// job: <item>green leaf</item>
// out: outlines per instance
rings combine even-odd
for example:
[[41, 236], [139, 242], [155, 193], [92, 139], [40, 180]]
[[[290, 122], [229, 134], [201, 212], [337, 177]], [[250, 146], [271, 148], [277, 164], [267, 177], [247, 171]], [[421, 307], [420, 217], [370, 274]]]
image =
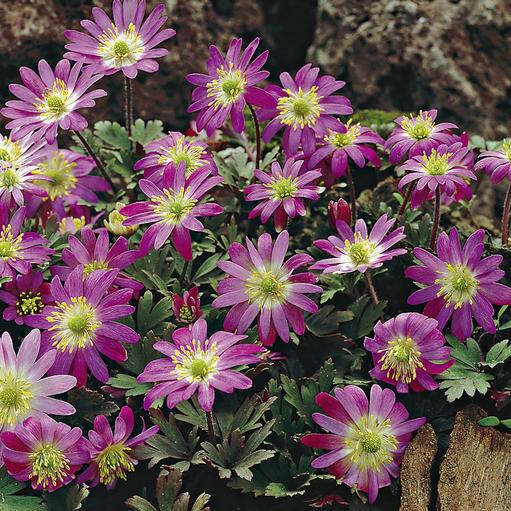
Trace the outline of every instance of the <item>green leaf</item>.
[[317, 337], [322, 337], [339, 331], [339, 324], [353, 320], [353, 313], [350, 311], [337, 311], [333, 305], [327, 305], [320, 308], [319, 311], [308, 319], [307, 326], [310, 331]]
[[471, 370], [456, 364], [438, 376], [443, 380], [440, 384], [440, 389], [445, 389], [447, 400], [452, 402], [460, 398], [465, 393], [471, 397], [475, 395], [476, 391], [482, 394], [486, 393], [490, 387], [489, 381], [494, 379], [493, 375], [483, 373]]
[[480, 426], [489, 427], [495, 427], [499, 425], [500, 421], [497, 417], [493, 416], [488, 416], [479, 420], [478, 423]]
[[511, 419], [503, 419], [505, 420], [501, 420], [500, 423], [502, 425], [509, 429], [511, 429]]
[[497, 343], [490, 349], [486, 355], [486, 361], [481, 365], [485, 365], [491, 368], [493, 368], [497, 365], [505, 362], [511, 356], [511, 346], [508, 344], [510, 340], [504, 340]]
[[107, 383], [110, 386], [116, 389], [126, 390], [125, 396], [132, 396], [145, 395], [152, 387], [152, 383], [138, 383], [136, 377], [129, 375], [119, 373], [115, 376], [110, 378]]
[[371, 332], [376, 321], [380, 318], [387, 303], [386, 301], [382, 301], [377, 305], [373, 304], [367, 296], [362, 296], [347, 308], [353, 313], [353, 320], [346, 324], [343, 328], [343, 332], [350, 338], [355, 340], [365, 336]]
[[158, 326], [166, 320], [170, 319], [172, 312], [172, 299], [169, 297], [164, 297], [155, 304], [154, 305], [152, 292], [148, 290], [144, 294], [139, 300], [137, 311], [137, 322], [138, 332], [142, 335], [146, 333], [153, 328]]
[[98, 121], [94, 127], [94, 135], [115, 149], [131, 150], [131, 145], [126, 128], [122, 126], [118, 122], [104, 121]]
[[451, 335], [447, 335], [446, 338], [451, 348], [451, 355], [457, 362], [457, 363], [469, 368], [476, 370], [481, 362], [482, 360], [482, 352], [477, 342], [471, 338], [467, 339], [466, 343], [461, 342], [455, 337]]
[[43, 509], [40, 497], [24, 496], [15, 496], [14, 494], [26, 487], [26, 484], [16, 481], [9, 476], [5, 468], [0, 468], [0, 511], [39, 511]]
[[88, 497], [89, 493], [88, 489], [77, 484], [74, 484], [65, 486], [54, 492], [45, 494], [45, 499], [48, 511], [75, 511], [81, 509], [83, 501]]
[[132, 139], [137, 142], [143, 146], [147, 145], [150, 142], [159, 138], [163, 135], [163, 125], [162, 121], [158, 120], [151, 120], [146, 123], [141, 119], [137, 119], [134, 123], [132, 133]]
[[217, 268], [217, 264], [222, 255], [223, 254], [214, 254], [205, 260], [197, 270], [194, 275], [192, 281], [196, 284], [204, 282], [208, 281], [201, 278], [206, 276]]
[[135, 496], [127, 499], [125, 503], [128, 508], [133, 511], [159, 511], [145, 499], [139, 496]]
[[72, 417], [78, 417], [82, 418], [89, 422], [93, 422], [94, 418], [99, 415], [110, 416], [117, 412], [119, 408], [114, 402], [106, 400], [103, 395], [96, 391], [83, 387], [71, 390], [68, 395], [68, 402], [76, 408], [76, 415]]

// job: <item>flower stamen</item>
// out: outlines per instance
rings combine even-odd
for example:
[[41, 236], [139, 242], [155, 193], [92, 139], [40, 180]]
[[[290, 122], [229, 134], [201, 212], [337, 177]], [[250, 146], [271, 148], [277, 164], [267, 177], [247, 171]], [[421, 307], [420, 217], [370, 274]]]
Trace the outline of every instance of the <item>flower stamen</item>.
[[315, 125], [323, 110], [319, 101], [324, 97], [317, 95], [318, 87], [313, 85], [306, 93], [300, 86], [297, 93], [289, 89], [285, 89], [287, 96], [279, 98], [277, 108], [280, 115], [280, 120], [283, 124], [291, 126], [295, 129], [302, 128], [306, 126], [311, 127]]

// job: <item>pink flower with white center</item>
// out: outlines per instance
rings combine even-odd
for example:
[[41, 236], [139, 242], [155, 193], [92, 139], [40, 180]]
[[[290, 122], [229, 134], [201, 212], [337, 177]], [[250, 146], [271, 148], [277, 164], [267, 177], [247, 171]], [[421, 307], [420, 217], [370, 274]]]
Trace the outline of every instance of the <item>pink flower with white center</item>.
[[303, 253], [294, 255], [284, 262], [289, 244], [289, 233], [285, 230], [279, 234], [274, 244], [270, 235], [266, 233], [259, 237], [257, 250], [250, 240], [246, 239], [246, 248], [238, 243], [231, 244], [228, 250], [230, 261], [219, 261], [218, 266], [229, 276], [219, 283], [217, 290], [219, 295], [212, 304], [214, 308], [231, 307], [224, 321], [224, 329], [242, 334], [247, 330], [256, 318], [258, 319], [259, 337], [263, 344], [270, 345], [275, 342], [277, 335], [286, 343], [290, 340], [290, 326], [297, 335], [303, 335], [305, 331], [303, 312], [315, 313], [318, 309], [318, 305], [304, 294], [311, 293], [319, 293], [323, 290], [316, 285], [317, 277], [309, 272], [293, 273], [299, 268], [312, 262], [312, 257]]
[[376, 385], [372, 385], [369, 400], [361, 389], [350, 384], [342, 389], [338, 388], [334, 390], [335, 396], [325, 393], [318, 394], [315, 400], [325, 413], [313, 413], [313, 421], [329, 433], [311, 433], [302, 437], [302, 443], [310, 447], [330, 451], [315, 459], [311, 464], [313, 468], [324, 469], [348, 486], [367, 493], [371, 504], [375, 502], [379, 489], [390, 485], [392, 478], [398, 478], [403, 453], [410, 441], [413, 433], [426, 423], [425, 417], [408, 420], [409, 414], [405, 407], [396, 401], [394, 391]]
[[12, 136], [13, 140], [17, 140], [31, 132], [35, 131], [44, 136], [49, 144], [53, 144], [56, 140], [58, 129], [80, 131], [87, 129], [88, 121], [76, 110], [95, 106], [95, 100], [108, 94], [102, 89], [86, 92], [90, 87], [100, 79], [101, 75], [96, 75], [89, 69], [82, 69], [83, 63], [78, 61], [71, 67], [69, 60], [64, 59], [59, 61], [54, 71], [45, 60], [40, 60], [38, 66], [38, 74], [26, 67], [20, 67], [20, 75], [24, 85], [11, 84], [8, 89], [19, 99], [7, 101], [6, 106], [0, 112], [4, 116], [13, 120], [6, 125], [7, 129], [16, 129]]
[[277, 105], [273, 108], [266, 107], [258, 112], [259, 120], [270, 120], [263, 132], [262, 138], [267, 144], [279, 130], [284, 129], [283, 144], [286, 154], [291, 155], [296, 154], [301, 146], [305, 155], [310, 157], [316, 148], [316, 137], [322, 138], [328, 134], [329, 129], [336, 131], [342, 129], [341, 124], [333, 115], [350, 115], [353, 111], [350, 100], [343, 96], [332, 94], [345, 86], [345, 82], [336, 80], [331, 76], [326, 75], [319, 77], [319, 68], [306, 63], [297, 73], [294, 79], [287, 72], [281, 73], [280, 78], [283, 87], [271, 85], [265, 89], [277, 99]]
[[103, 9], [96, 7], [92, 9], [93, 20], [82, 20], [81, 24], [88, 34], [73, 30], [65, 30], [64, 35], [70, 42], [64, 47], [69, 51], [65, 53], [64, 57], [87, 64], [93, 72], [103, 75], [111, 75], [121, 70], [127, 78], [134, 79], [140, 70], [150, 73], [158, 71], [159, 65], [155, 59], [163, 57], [168, 54], [168, 50], [156, 47], [161, 43], [173, 37], [176, 32], [172, 29], [160, 30], [168, 18], [164, 16], [165, 4], [158, 4], [145, 20], [146, 0], [114, 0], [112, 5], [113, 17], [113, 22]]
[[324, 187], [316, 186], [310, 183], [318, 180], [321, 176], [321, 171], [315, 170], [301, 172], [304, 165], [303, 160], [296, 160], [292, 157], [286, 160], [283, 169], [277, 161], [273, 162], [269, 173], [256, 169], [254, 175], [261, 182], [244, 187], [245, 201], [262, 201], [251, 210], [248, 217], [250, 219], [260, 216], [264, 225], [273, 214], [276, 231], [280, 233], [286, 226], [288, 217], [292, 219], [298, 215], [303, 217], [306, 213], [304, 199], [316, 201], [324, 190]]
[[507, 138], [503, 140], [499, 149], [491, 151], [484, 151], [479, 155], [479, 159], [475, 166], [475, 171], [484, 170], [487, 174], [491, 175], [491, 180], [494, 185], [500, 182], [506, 177], [511, 181], [511, 138]]

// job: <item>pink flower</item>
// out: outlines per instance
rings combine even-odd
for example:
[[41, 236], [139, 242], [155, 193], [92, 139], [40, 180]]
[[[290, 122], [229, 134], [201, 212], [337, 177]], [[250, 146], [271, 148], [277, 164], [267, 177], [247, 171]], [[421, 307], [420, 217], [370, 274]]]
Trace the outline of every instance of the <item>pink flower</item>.
[[172, 306], [174, 315], [177, 320], [184, 323], [193, 323], [203, 315], [203, 313], [200, 307], [199, 290], [196, 285], [189, 290], [185, 290], [183, 297], [174, 292], [172, 295]]

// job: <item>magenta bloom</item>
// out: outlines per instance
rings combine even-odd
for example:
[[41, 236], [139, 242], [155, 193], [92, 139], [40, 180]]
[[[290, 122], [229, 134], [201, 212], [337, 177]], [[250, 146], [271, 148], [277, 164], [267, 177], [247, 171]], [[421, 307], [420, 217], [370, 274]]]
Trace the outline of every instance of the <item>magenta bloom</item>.
[[450, 145], [456, 141], [450, 130], [459, 128], [454, 124], [445, 122], [445, 123], [434, 124], [437, 116], [437, 110], [433, 109], [428, 111], [420, 111], [418, 115], [413, 116], [404, 116], [398, 117], [395, 121], [397, 126], [391, 134], [385, 143], [385, 149], [390, 149], [389, 160], [391, 164], [398, 164], [406, 155], [409, 159], [417, 156], [428, 155], [432, 150], [440, 145]]
[[210, 189], [223, 182], [223, 178], [219, 176], [210, 176], [210, 169], [204, 168], [193, 172], [190, 176], [186, 178], [185, 164], [181, 163], [175, 171], [168, 168], [164, 171], [162, 186], [158, 186], [145, 178], [139, 181], [139, 187], [151, 200], [133, 203], [121, 209], [120, 213], [128, 218], [122, 223], [127, 226], [148, 223], [153, 224], [146, 231], [141, 239], [140, 248], [145, 254], [153, 245], [155, 250], [159, 249], [171, 235], [175, 247], [185, 260], [192, 260], [192, 244], [190, 231], [202, 231], [205, 227], [196, 217], [213, 216], [223, 213], [223, 208], [215, 203], [198, 204]]
[[341, 123], [332, 115], [348, 115], [353, 112], [350, 101], [344, 96], [333, 96], [332, 94], [340, 89], [346, 84], [342, 81], [336, 81], [334, 77], [325, 75], [318, 78], [319, 68], [306, 64], [297, 73], [294, 79], [286, 72], [280, 74], [280, 79], [283, 87], [269, 85], [266, 90], [275, 96], [278, 104], [273, 108], [266, 107], [260, 111], [258, 116], [260, 120], [271, 120], [264, 130], [262, 137], [265, 142], [269, 142], [280, 129], [284, 128], [283, 146], [286, 153], [292, 155], [297, 153], [301, 144], [305, 155], [310, 156], [316, 148], [316, 137], [322, 138], [327, 134], [329, 129], [336, 131], [342, 129]]
[[326, 414], [313, 413], [313, 420], [329, 433], [312, 433], [302, 437], [302, 443], [316, 449], [324, 449], [329, 451], [312, 461], [312, 468], [326, 469], [345, 484], [368, 493], [370, 504], [375, 502], [380, 488], [391, 485], [391, 479], [398, 477], [400, 464], [403, 453], [411, 439], [413, 433], [426, 423], [425, 417], [408, 420], [409, 415], [405, 407], [395, 400], [395, 393], [389, 389], [382, 390], [380, 386], [374, 384], [371, 388], [369, 401], [361, 389], [352, 385], [334, 389], [335, 397], [325, 393], [317, 394], [316, 401]]
[[182, 297], [176, 293], [172, 293], [172, 307], [175, 318], [181, 322], [189, 324], [194, 322], [202, 316], [203, 312], [200, 307], [199, 291], [197, 286], [193, 286], [190, 290], [185, 291]]
[[138, 342], [140, 336], [129, 327], [115, 321], [134, 312], [134, 307], [128, 304], [132, 294], [132, 289], [124, 289], [105, 294], [112, 285], [118, 275], [118, 270], [98, 270], [91, 272], [84, 280], [82, 264], [70, 272], [63, 287], [59, 276], [54, 277], [51, 284], [51, 291], [56, 303], [45, 307], [40, 315], [30, 317], [30, 325], [45, 328], [42, 337], [42, 352], [55, 348], [57, 352], [56, 359], [49, 373], [54, 375], [71, 373], [76, 376], [79, 386], [86, 384], [87, 368], [99, 381], [106, 383], [109, 377], [108, 368], [101, 358], [100, 353], [117, 362], [124, 362], [127, 357], [126, 351], [121, 342], [134, 343]]
[[450, 359], [450, 348], [445, 345], [445, 339], [438, 327], [437, 321], [417, 313], [403, 313], [383, 323], [379, 320], [374, 329], [374, 338], [365, 337], [364, 346], [371, 353], [375, 366], [370, 372], [371, 377], [396, 386], [397, 392], [407, 392], [410, 385], [413, 391], [435, 390], [440, 386], [430, 375], [440, 374], [453, 365], [455, 359]]
[[26, 275], [16, 275], [12, 281], [4, 283], [0, 292], [0, 300], [8, 305], [3, 312], [3, 319], [7, 321], [14, 321], [19, 325], [24, 325], [26, 316], [40, 313], [44, 306], [52, 302], [53, 298], [50, 291], [50, 287], [49, 283], [43, 282], [43, 276], [42, 272], [30, 270]]
[[9, 209], [5, 204], [0, 204], [0, 276], [14, 278], [17, 273], [24, 274], [28, 273], [31, 269], [33, 264], [40, 264], [49, 260], [51, 255], [54, 254], [54, 250], [46, 247], [47, 241], [44, 237], [34, 232], [21, 232], [26, 213], [26, 208], [22, 207], [15, 211], [9, 221]]
[[167, 396], [167, 405], [170, 410], [181, 402], [187, 400], [197, 391], [200, 407], [208, 413], [212, 410], [215, 397], [215, 389], [230, 394], [236, 389], [246, 390], [252, 386], [252, 380], [233, 368], [244, 365], [255, 364], [260, 361], [258, 354], [265, 350], [258, 344], [237, 344], [247, 336], [220, 331], [215, 332], [209, 338], [207, 332], [207, 322], [203, 319], [199, 319], [190, 327], [182, 327], [172, 333], [173, 342], [161, 341], [154, 344], [154, 348], [164, 354], [168, 358], [154, 360], [147, 365], [142, 374], [137, 377], [138, 382], [158, 382], [148, 393], [144, 400], [144, 408], [148, 409], [156, 399]]
[[318, 310], [318, 305], [304, 294], [309, 293], [319, 293], [323, 290], [316, 285], [317, 277], [309, 272], [292, 274], [300, 267], [312, 262], [312, 257], [303, 253], [296, 254], [284, 262], [289, 244], [289, 234], [285, 229], [279, 235], [273, 245], [271, 235], [265, 233], [259, 237], [257, 250], [247, 237], [246, 242], [247, 248], [238, 243], [231, 244], [228, 251], [231, 261], [219, 261], [218, 266], [229, 276], [219, 283], [217, 290], [219, 295], [212, 304], [214, 308], [231, 307], [224, 321], [224, 329], [243, 334], [258, 317], [259, 339], [266, 345], [273, 344], [278, 336], [287, 343], [290, 338], [289, 327], [293, 329], [296, 334], [303, 335], [305, 331], [303, 311], [314, 313]]
[[105, 484], [109, 489], [115, 486], [118, 480], [126, 480], [128, 472], [133, 472], [138, 462], [137, 456], [133, 449], [142, 444], [158, 432], [159, 427], [155, 426], [145, 429], [137, 436], [130, 438], [134, 427], [134, 414], [129, 406], [123, 406], [115, 422], [114, 432], [105, 416], [101, 415], [96, 417], [94, 421], [94, 429], [88, 432], [88, 441], [91, 459], [91, 464], [78, 478], [78, 484], [91, 480], [90, 486], [94, 487], [99, 483]]
[[376, 167], [381, 166], [381, 161], [375, 150], [366, 144], [376, 144], [383, 145], [384, 141], [382, 137], [368, 128], [364, 127], [359, 124], [351, 125], [351, 120], [346, 124], [341, 124], [339, 128], [335, 130], [328, 129], [328, 134], [323, 137], [322, 144], [314, 152], [308, 161], [308, 168], [314, 168], [321, 164], [327, 184], [334, 184], [340, 177], [344, 176], [348, 168], [350, 158], [354, 162], [357, 167], [362, 168], [366, 165], [366, 160]]
[[18, 481], [30, 481], [34, 490], [45, 490], [52, 492], [72, 481], [75, 477], [75, 473], [91, 458], [81, 429], [77, 427], [73, 428], [63, 423], [59, 423], [48, 417], [42, 417], [29, 417], [11, 432], [5, 432], [1, 434], [1, 440], [3, 444], [2, 455], [8, 473]]
[[346, 222], [340, 220], [336, 225], [340, 238], [336, 236], [329, 236], [327, 240], [316, 240], [314, 245], [334, 257], [316, 262], [310, 269], [323, 270], [323, 273], [350, 273], [356, 271], [363, 273], [369, 269], [381, 267], [383, 263], [395, 257], [406, 253], [406, 249], [389, 249], [404, 238], [404, 228], [400, 227], [389, 233], [396, 220], [391, 218], [389, 221], [385, 213], [377, 220], [369, 234], [364, 220], [360, 219], [356, 221], [354, 233]]
[[283, 167], [276, 161], [272, 163], [270, 173], [256, 169], [254, 175], [261, 182], [244, 187], [245, 201], [262, 201], [251, 210], [248, 217], [250, 219], [260, 216], [263, 224], [273, 215], [276, 230], [279, 232], [285, 228], [288, 218], [294, 218], [298, 215], [303, 216], [307, 213], [303, 199], [307, 199], [315, 201], [319, 199], [319, 195], [324, 191], [324, 187], [309, 184], [321, 178], [321, 171], [315, 170], [300, 172], [303, 166], [303, 160], [296, 160], [292, 157], [287, 159]]
[[56, 140], [58, 128], [66, 130], [82, 131], [88, 127], [87, 120], [76, 110], [95, 106], [95, 99], [108, 95], [104, 90], [98, 89], [91, 92], [85, 92], [102, 77], [95, 74], [89, 69], [82, 69], [83, 62], [77, 62], [71, 67], [69, 60], [63, 59], [56, 66], [54, 72], [45, 60], [40, 60], [38, 66], [39, 75], [29, 68], [20, 67], [20, 75], [24, 85], [11, 84], [8, 89], [19, 99], [6, 102], [6, 108], [0, 110], [1, 114], [13, 120], [6, 125], [7, 129], [16, 129], [12, 138], [16, 140], [35, 130], [46, 138], [48, 143], [53, 144]]
[[500, 255], [492, 255], [481, 260], [483, 248], [484, 231], [480, 228], [469, 237], [462, 250], [457, 229], [453, 227], [449, 234], [441, 233], [437, 241], [437, 256], [419, 247], [414, 249], [414, 255], [421, 264], [407, 268], [405, 276], [425, 286], [411, 294], [407, 303], [414, 305], [428, 302], [424, 309], [424, 314], [437, 320], [439, 324], [438, 328], [442, 330], [452, 315], [451, 329], [453, 334], [462, 341], [471, 335], [473, 330], [472, 316], [483, 329], [492, 334], [497, 331], [493, 320], [494, 310], [492, 304], [501, 305], [511, 304], [511, 288], [498, 283], [505, 273], [498, 267], [504, 258]]
[[101, 75], [111, 75], [121, 70], [125, 76], [131, 79], [135, 78], [139, 70], [151, 73], [158, 71], [159, 65], [155, 59], [167, 55], [168, 50], [156, 47], [161, 43], [173, 37], [176, 32], [172, 29], [160, 30], [168, 18], [163, 15], [165, 8], [164, 4], [158, 4], [145, 20], [146, 0], [114, 0], [112, 5], [113, 22], [102, 8], [94, 7], [92, 11], [94, 21], [82, 19], [81, 24], [88, 34], [73, 30], [65, 30], [64, 35], [71, 42], [64, 47], [69, 50], [63, 57], [88, 64], [92, 71]]
[[[123, 270], [132, 264], [141, 257], [139, 250], [129, 250], [127, 238], [120, 236], [110, 248], [108, 231], [104, 228], [96, 229], [97, 237], [90, 227], [84, 227], [81, 231], [81, 242], [74, 236], [68, 237], [69, 248], [62, 250], [62, 261], [68, 266], [51, 266], [51, 272], [53, 276], [57, 275], [64, 281], [77, 266], [83, 265], [83, 273], [84, 279], [95, 270]], [[128, 288], [139, 292], [144, 286], [123, 273], [118, 273], [112, 285], [122, 288]]]
[[243, 43], [242, 39], [233, 39], [224, 58], [216, 46], [210, 45], [210, 58], [207, 63], [208, 74], [193, 73], [187, 76], [187, 80], [196, 87], [192, 94], [192, 102], [187, 112], [200, 112], [197, 117], [197, 128], [200, 133], [204, 128], [209, 137], [216, 129], [222, 127], [230, 115], [233, 129], [240, 134], [245, 128], [244, 110], [246, 104], [266, 108], [274, 108], [277, 101], [269, 94], [255, 85], [268, 77], [269, 72], [260, 70], [268, 58], [268, 50], [262, 53], [251, 62], [253, 56], [259, 44], [259, 38], [255, 38], [242, 53], [241, 49]]
[[493, 184], [497, 184], [506, 177], [511, 181], [511, 138], [503, 139], [500, 149], [496, 151], [484, 151], [480, 154], [479, 159], [475, 166], [475, 170], [484, 170], [487, 174], [491, 175], [491, 180]]
[[433, 193], [438, 189], [447, 196], [451, 197], [455, 195], [459, 187], [467, 187], [466, 179], [476, 180], [476, 176], [472, 173], [473, 161], [473, 152], [459, 143], [451, 145], [441, 145], [430, 151], [429, 155], [415, 156], [405, 162], [400, 168], [408, 173], [399, 181], [399, 189], [413, 182], [417, 183], [411, 197], [411, 204], [414, 209], [418, 207]]
[[51, 397], [68, 391], [76, 385], [77, 381], [73, 376], [62, 375], [43, 377], [52, 365], [56, 356], [55, 350], [51, 350], [39, 357], [41, 335], [39, 330], [32, 330], [23, 340], [16, 355], [11, 337], [8, 332], [4, 332], [0, 339], [0, 398], [0, 431], [12, 430], [15, 426], [21, 424], [28, 416], [43, 417], [47, 414], [58, 415], [71, 415], [75, 413], [75, 408], [68, 403]]

